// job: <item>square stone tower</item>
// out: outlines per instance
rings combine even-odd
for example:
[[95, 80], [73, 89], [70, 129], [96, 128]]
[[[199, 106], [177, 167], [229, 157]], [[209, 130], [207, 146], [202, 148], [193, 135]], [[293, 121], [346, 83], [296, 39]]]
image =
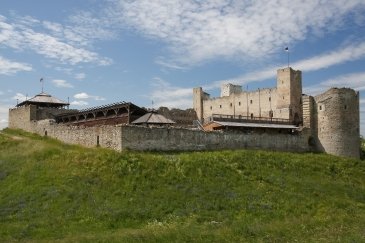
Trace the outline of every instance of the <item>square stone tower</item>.
[[237, 93], [241, 93], [242, 91], [242, 86], [240, 85], [236, 85], [229, 83], [227, 84], [222, 84], [221, 87], [221, 97], [230, 96], [232, 94]]
[[210, 97], [210, 95], [209, 94], [204, 92], [201, 87], [198, 87], [193, 89], [193, 107], [196, 113], [197, 117], [199, 121], [203, 121], [204, 107], [203, 101], [209, 99]]
[[298, 124], [302, 122], [303, 118], [302, 111], [302, 76], [301, 71], [297, 70], [297, 71], [289, 67], [277, 70], [277, 100], [276, 107], [279, 112], [278, 117], [290, 120]]

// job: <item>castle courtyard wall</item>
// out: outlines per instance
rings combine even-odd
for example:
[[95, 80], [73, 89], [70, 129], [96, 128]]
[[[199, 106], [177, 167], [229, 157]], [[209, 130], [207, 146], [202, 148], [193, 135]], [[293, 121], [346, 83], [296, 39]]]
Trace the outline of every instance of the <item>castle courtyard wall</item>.
[[[97, 126], [91, 127], [77, 126], [73, 126], [54, 123], [54, 120], [42, 120], [38, 121], [34, 120], [33, 121], [23, 122], [17, 122], [9, 123], [9, 128], [16, 129], [21, 129], [32, 133], [36, 133], [42, 136], [48, 136], [69, 144], [76, 144], [88, 147], [94, 147], [98, 146], [113, 149], [119, 151], [121, 150], [121, 131], [120, 126]], [[19, 117], [17, 113], [15, 117]]]
[[263, 133], [259, 134], [253, 133], [249, 134], [233, 132], [207, 132], [196, 130], [191, 130], [180, 128], [154, 128], [131, 126], [121, 126], [122, 142], [122, 150], [126, 149], [137, 150], [146, 150], [169, 151], [173, 150], [180, 151], [206, 150], [235, 149], [243, 149], [247, 148], [254, 149], [262, 149], [282, 151], [305, 152], [310, 150], [308, 143], [309, 135], [304, 133], [298, 134]]
[[113, 149], [119, 151], [127, 149], [143, 151], [144, 150], [171, 151], [215, 150], [218, 149], [242, 149], [246, 148], [285, 151], [301, 152], [310, 151], [308, 144], [308, 140], [309, 136], [303, 133], [299, 134], [261, 133], [251, 133], [251, 134], [232, 132], [207, 132], [182, 128], [167, 128], [132, 126], [97, 126], [91, 127], [64, 125], [55, 123], [54, 120], [25, 121], [29, 114], [28, 110], [23, 111], [23, 113], [12, 110], [11, 113], [14, 118], [22, 118], [21, 113], [24, 117], [24, 121], [9, 123], [9, 128], [14, 128], [21, 129], [44, 136], [48, 136], [70, 144], [77, 144], [89, 147], [94, 147], [98, 146]]
[[116, 126], [96, 126], [90, 127], [53, 124], [46, 120], [41, 120], [43, 121], [38, 121], [35, 127], [34, 132], [40, 135], [55, 138], [63, 142], [71, 144], [77, 144], [82, 145], [88, 147], [94, 147], [98, 146], [113, 149], [119, 151], [121, 150], [121, 132], [120, 127]]
[[22, 107], [14, 108], [9, 110], [9, 128], [22, 129], [28, 131], [32, 131], [33, 127], [31, 121], [36, 119], [36, 107], [32, 106], [20, 106]]
[[273, 111], [273, 116], [278, 118], [282, 117], [281, 113], [276, 109], [276, 88], [268, 88], [249, 92], [245, 91], [238, 93], [233, 93], [229, 96], [220, 97], [209, 99], [203, 100], [203, 117], [205, 118], [209, 117], [213, 114], [251, 116], [251, 114], [255, 117], [270, 117], [270, 111]]

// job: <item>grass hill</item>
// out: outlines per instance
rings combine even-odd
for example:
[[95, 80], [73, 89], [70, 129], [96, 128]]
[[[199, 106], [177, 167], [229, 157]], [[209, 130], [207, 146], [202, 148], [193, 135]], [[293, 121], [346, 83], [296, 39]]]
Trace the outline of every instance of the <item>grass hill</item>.
[[99, 148], [89, 149], [78, 146], [64, 144], [55, 140], [15, 130], [4, 130], [0, 135], [0, 242], [18, 241], [37, 242], [59, 241], [64, 242], [251, 242], [365, 242], [365, 161], [343, 158], [322, 154], [302, 154], [271, 152], [249, 150], [170, 153], [146, 152], [117, 152]]

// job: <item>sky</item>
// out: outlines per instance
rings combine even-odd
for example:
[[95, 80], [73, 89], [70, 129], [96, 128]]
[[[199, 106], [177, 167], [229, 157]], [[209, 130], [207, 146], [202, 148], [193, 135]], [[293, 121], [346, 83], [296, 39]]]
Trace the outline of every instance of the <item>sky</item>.
[[192, 88], [201, 86], [213, 96], [219, 96], [220, 84], [229, 82], [241, 85], [249, 90], [276, 86], [276, 69], [288, 66], [288, 56], [284, 49], [289, 47], [290, 67], [302, 71], [303, 92], [310, 95], [316, 95], [332, 87], [350, 87], [360, 92], [360, 116], [361, 134], [365, 136], [365, 0], [254, 0], [74, 0], [55, 1], [43, 0], [1, 0], [0, 7], [0, 129], [8, 125], [8, 109], [20, 102], [41, 92], [43, 79], [44, 91], [71, 104], [70, 108], [79, 109], [123, 101], [149, 108], [164, 106], [183, 109], [192, 107]]

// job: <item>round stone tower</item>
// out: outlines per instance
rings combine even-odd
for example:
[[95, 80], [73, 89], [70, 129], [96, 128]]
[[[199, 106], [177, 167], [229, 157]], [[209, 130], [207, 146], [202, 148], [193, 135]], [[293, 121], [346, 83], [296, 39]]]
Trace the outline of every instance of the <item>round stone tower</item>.
[[332, 88], [324, 93], [315, 97], [315, 114], [317, 138], [317, 144], [318, 150], [331, 154], [341, 156], [359, 158], [360, 156], [360, 143], [359, 120], [359, 93], [350, 88]]

